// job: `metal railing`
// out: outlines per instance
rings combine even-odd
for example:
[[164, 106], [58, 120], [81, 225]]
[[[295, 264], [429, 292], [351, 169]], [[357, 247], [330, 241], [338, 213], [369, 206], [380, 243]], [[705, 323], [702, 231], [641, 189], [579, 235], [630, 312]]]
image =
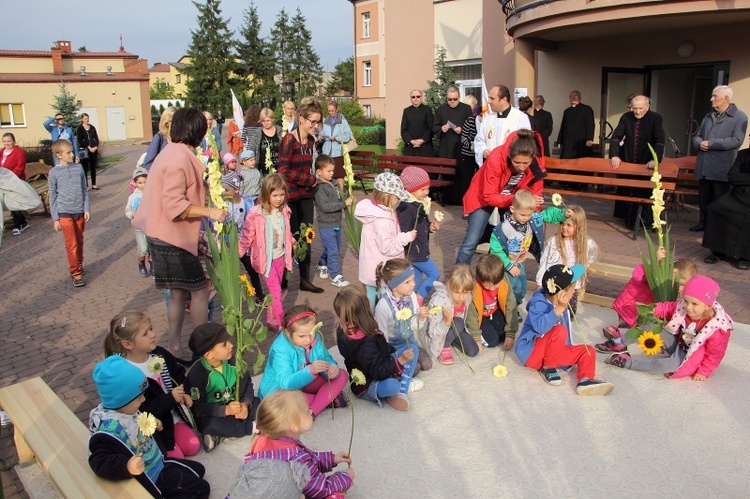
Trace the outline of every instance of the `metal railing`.
[[559, 0], [498, 0], [501, 5], [502, 10], [506, 17], [506, 21], [510, 16], [516, 15], [525, 10], [544, 4]]

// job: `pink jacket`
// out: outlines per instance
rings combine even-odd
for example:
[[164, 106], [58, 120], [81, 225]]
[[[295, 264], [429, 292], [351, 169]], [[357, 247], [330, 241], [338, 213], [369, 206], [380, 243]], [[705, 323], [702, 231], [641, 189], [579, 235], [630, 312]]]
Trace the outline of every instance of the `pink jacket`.
[[631, 327], [635, 326], [638, 317], [638, 313], [636, 303], [650, 304], [654, 302], [654, 298], [645, 275], [645, 270], [643, 264], [639, 264], [634, 270], [631, 278], [627, 283], [625, 287], [615, 300], [613, 304], [613, 308], [618, 314], [621, 319]]
[[[244, 222], [242, 236], [239, 241], [239, 255], [245, 255], [250, 248], [250, 259], [253, 269], [260, 274], [267, 277], [270, 266], [269, 255], [272, 255], [271, 227], [267, 222], [267, 218], [262, 209], [262, 205], [258, 204], [251, 208]], [[284, 222], [285, 238], [285, 269], [292, 271], [292, 252], [294, 241], [290, 227], [291, 209], [285, 205], [282, 210]]]
[[366, 285], [375, 286], [376, 282], [375, 270], [380, 263], [390, 259], [404, 257], [404, 247], [410, 243], [413, 239], [411, 232], [401, 232], [399, 222], [395, 211], [376, 204], [372, 199], [363, 199], [355, 206], [355, 217], [363, 223], [359, 255], [359, 281]]
[[[719, 365], [725, 354], [733, 327], [733, 321], [718, 302], [714, 302], [713, 309], [715, 313], [713, 318], [706, 323], [693, 340], [688, 349], [686, 357], [678, 369], [668, 378], [676, 378], [691, 376], [696, 373], [709, 377]], [[656, 305], [654, 313], [659, 318], [670, 318], [664, 329], [673, 335], [678, 333], [687, 315], [683, 299], [676, 302], [661, 302]]]
[[142, 230], [146, 236], [157, 239], [183, 249], [197, 256], [199, 234], [202, 218], [198, 217], [186, 219], [179, 218], [190, 205], [205, 207], [205, 191], [203, 178], [205, 167], [197, 158], [191, 148], [181, 143], [171, 143], [164, 148], [154, 161], [149, 174], [140, 205], [131, 224]]

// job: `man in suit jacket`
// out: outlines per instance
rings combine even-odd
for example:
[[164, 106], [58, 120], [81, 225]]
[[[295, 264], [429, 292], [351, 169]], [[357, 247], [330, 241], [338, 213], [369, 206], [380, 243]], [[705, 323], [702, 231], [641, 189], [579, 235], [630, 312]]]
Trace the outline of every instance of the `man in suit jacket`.
[[560, 159], [570, 159], [593, 156], [592, 148], [594, 135], [594, 115], [591, 107], [581, 103], [581, 92], [574, 90], [570, 92], [569, 97], [571, 106], [564, 111], [561, 125], [557, 141], [557, 145], [561, 150]]
[[401, 124], [401, 134], [404, 144], [403, 154], [406, 156], [413, 156], [434, 157], [434, 151], [431, 140], [432, 136], [432, 130], [434, 119], [432, 111], [429, 106], [425, 105], [422, 101], [423, 94], [421, 90], [416, 89], [411, 91], [410, 96], [412, 105], [404, 109]]
[[545, 98], [541, 95], [537, 95], [534, 100], [534, 104], [537, 129], [534, 131], [538, 131], [542, 137], [544, 148], [544, 156], [549, 157], [551, 152], [549, 145], [549, 138], [551, 135], [553, 128], [553, 118], [551, 113], [544, 110]]

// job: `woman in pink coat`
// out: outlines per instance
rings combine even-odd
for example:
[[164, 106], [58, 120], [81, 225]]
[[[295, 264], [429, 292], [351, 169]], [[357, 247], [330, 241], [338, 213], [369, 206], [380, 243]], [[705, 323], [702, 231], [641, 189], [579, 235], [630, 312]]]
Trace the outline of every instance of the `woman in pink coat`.
[[676, 302], [664, 302], [657, 304], [654, 312], [657, 317], [669, 320], [660, 335], [664, 343], [662, 351], [669, 356], [662, 355], [646, 358], [633, 358], [626, 352], [611, 354], [605, 363], [628, 369], [664, 374], [669, 378], [677, 378], [689, 376], [696, 381], [705, 381], [719, 365], [724, 356], [733, 327], [733, 321], [716, 299], [720, 291], [719, 285], [714, 280], [702, 275], [695, 275], [685, 286], [682, 299]]

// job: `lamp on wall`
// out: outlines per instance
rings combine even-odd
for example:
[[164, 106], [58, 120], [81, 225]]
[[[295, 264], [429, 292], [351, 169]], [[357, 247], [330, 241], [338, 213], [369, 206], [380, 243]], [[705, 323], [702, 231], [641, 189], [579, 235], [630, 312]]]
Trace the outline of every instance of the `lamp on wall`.
[[86, 67], [84, 66], [80, 66], [80, 72], [81, 70], [80, 76], [88, 76], [86, 72]]
[[695, 50], [695, 46], [693, 42], [689, 40], [681, 42], [678, 46], [677, 51], [678, 55], [682, 58], [689, 58], [694, 54]]

